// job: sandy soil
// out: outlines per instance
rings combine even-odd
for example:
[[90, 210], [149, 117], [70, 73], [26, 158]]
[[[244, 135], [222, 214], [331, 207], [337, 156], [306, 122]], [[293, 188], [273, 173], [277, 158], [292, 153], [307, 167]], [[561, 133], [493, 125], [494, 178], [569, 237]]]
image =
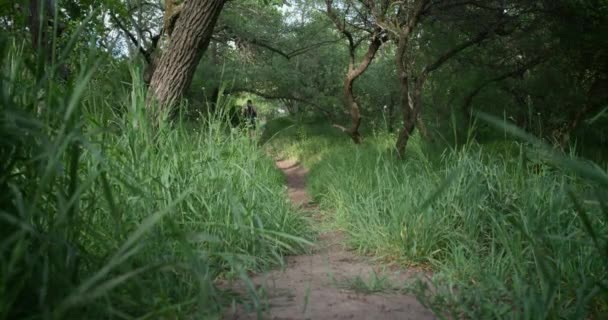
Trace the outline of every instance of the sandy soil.
[[[357, 279], [365, 279], [366, 283], [370, 283], [370, 278], [374, 273], [386, 284], [381, 287], [393, 285], [397, 286], [414, 277], [413, 272], [405, 270], [386, 272], [378, 265], [349, 251], [344, 245], [343, 236], [336, 231], [321, 234], [310, 254], [287, 257], [284, 268], [253, 276], [252, 280], [256, 286], [263, 287], [266, 293], [268, 308], [262, 314], [264, 319], [435, 319], [434, 315], [417, 301], [415, 297], [388, 290], [367, 294], [359, 290], [354, 290], [353, 281]], [[301, 206], [306, 210], [315, 210], [305, 189], [307, 170], [291, 160], [277, 161], [277, 165], [285, 173], [288, 183], [289, 196], [294, 204]], [[235, 309], [226, 310], [224, 319], [257, 319], [256, 312], [247, 312], [243, 306], [239, 306]]]

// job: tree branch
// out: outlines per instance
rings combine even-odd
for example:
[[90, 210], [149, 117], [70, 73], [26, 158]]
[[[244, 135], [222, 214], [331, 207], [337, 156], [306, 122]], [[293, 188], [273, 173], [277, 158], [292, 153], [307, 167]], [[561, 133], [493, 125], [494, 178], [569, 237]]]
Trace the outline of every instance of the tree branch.
[[269, 44], [261, 40], [253, 38], [254, 39], [241, 39], [251, 44], [264, 48], [281, 56], [288, 60], [297, 56], [304, 54], [309, 51], [326, 45], [333, 44], [341, 40], [329, 40], [311, 44], [300, 48], [298, 48], [289, 52], [282, 51], [281, 49], [276, 48]]
[[504, 73], [500, 75], [486, 80], [479, 85], [465, 97], [464, 101], [463, 108], [467, 113], [474, 98], [487, 86], [492, 83], [501, 81], [510, 78], [514, 77], [521, 76], [527, 71], [540, 64], [544, 61], [544, 57], [540, 56], [533, 59], [522, 65], [518, 68]]
[[131, 41], [138, 49], [143, 56], [147, 63], [150, 64], [152, 63], [152, 57], [150, 52], [144, 48], [134, 35], [120, 20], [115, 14], [110, 14], [111, 19], [115, 23], [118, 28], [122, 30]]
[[333, 0], [325, 0], [327, 9], [326, 12], [327, 16], [333, 21], [339, 31], [347, 38], [349, 45], [350, 51], [353, 56], [352, 52], [356, 47], [353, 35], [350, 31], [346, 30], [345, 22], [341, 21], [333, 9]]
[[488, 31], [483, 31], [473, 38], [466, 41], [449, 50], [437, 58], [432, 64], [428, 65], [424, 68], [422, 72], [422, 76], [426, 76], [426, 75], [442, 66], [448, 60], [467, 48], [476, 44], [480, 43], [488, 37], [489, 33]]
[[253, 94], [262, 98], [270, 100], [289, 100], [303, 103], [311, 106], [323, 113], [329, 118], [332, 118], [331, 114], [326, 110], [317, 104], [307, 99], [297, 97], [289, 95], [273, 94], [266, 93], [255, 89], [247, 88], [233, 88], [225, 93], [238, 93], [243, 92]]
[[382, 33], [377, 34], [373, 35], [370, 44], [366, 53], [362, 60], [356, 68], [352, 70], [351, 76], [354, 78], [358, 77], [368, 68], [375, 56], [383, 42]]
[[272, 94], [263, 92], [255, 89], [247, 88], [233, 88], [226, 92], [229, 93], [239, 93], [243, 92], [252, 94], [256, 95], [265, 99], [273, 100], [277, 100], [282, 99], [291, 100], [305, 103], [309, 103], [308, 102], [307, 100], [292, 96], [288, 95]]

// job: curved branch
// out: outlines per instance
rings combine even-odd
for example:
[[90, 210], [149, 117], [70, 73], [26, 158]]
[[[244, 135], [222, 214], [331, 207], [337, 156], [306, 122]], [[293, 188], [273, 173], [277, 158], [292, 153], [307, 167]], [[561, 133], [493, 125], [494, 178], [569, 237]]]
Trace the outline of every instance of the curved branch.
[[[288, 60], [300, 55], [304, 54], [312, 50], [328, 45], [335, 44], [342, 39], [328, 40], [322, 41], [304, 46], [293, 50], [288, 52], [282, 50], [266, 42], [266, 41], [254, 38], [242, 38], [238, 36], [234, 35], [235, 36], [228, 36], [227, 40], [228, 39], [235, 40], [240, 40], [248, 43], [252, 45], [260, 47], [277, 54]], [[218, 42], [222, 40], [217, 37], [213, 39]]]
[[334, 23], [337, 29], [347, 38], [352, 57], [354, 60], [354, 54], [351, 53], [357, 46], [353, 36], [351, 32], [347, 30], [345, 25], [345, 21], [340, 21], [340, 19], [333, 9], [333, 0], [326, 0], [326, 5], [327, 9], [326, 10], [327, 15]]
[[243, 40], [253, 45], [258, 46], [264, 48], [281, 56], [288, 60], [290, 60], [291, 56], [287, 53], [283, 52], [283, 51], [268, 44], [260, 40], [256, 39], [245, 39]]
[[329, 118], [331, 119], [332, 117], [331, 113], [330, 113], [319, 105], [307, 99], [297, 97], [289, 95], [273, 94], [263, 92], [255, 89], [247, 88], [233, 88], [225, 92], [227, 93], [239, 93], [243, 92], [253, 94], [262, 98], [270, 100], [289, 100], [303, 103], [311, 106], [323, 113]]
[[122, 30], [130, 41], [135, 45], [143, 56], [147, 63], [150, 64], [152, 63], [152, 56], [150, 52], [144, 48], [134, 35], [120, 20], [115, 14], [110, 14], [110, 17], [117, 27]]
[[273, 100], [277, 100], [282, 99], [291, 100], [304, 103], [308, 103], [312, 104], [309, 100], [304, 99], [289, 95], [273, 94], [260, 91], [255, 89], [249, 88], [233, 88], [225, 92], [227, 93], [242, 93], [240, 92], [248, 93], [256, 95], [265, 99]]
[[492, 83], [497, 82], [511, 78], [521, 76], [527, 71], [542, 63], [543, 61], [543, 57], [537, 57], [522, 65], [518, 68], [504, 73], [500, 75], [486, 80], [481, 83], [465, 97], [463, 107], [464, 111], [468, 113], [473, 100], [485, 87]]
[[485, 31], [475, 36], [475, 37], [463, 42], [451, 49], [446, 52], [440, 56], [432, 63], [426, 66], [422, 72], [423, 77], [434, 71], [443, 65], [447, 61], [465, 49], [470, 47], [483, 41], [489, 36], [489, 32]]

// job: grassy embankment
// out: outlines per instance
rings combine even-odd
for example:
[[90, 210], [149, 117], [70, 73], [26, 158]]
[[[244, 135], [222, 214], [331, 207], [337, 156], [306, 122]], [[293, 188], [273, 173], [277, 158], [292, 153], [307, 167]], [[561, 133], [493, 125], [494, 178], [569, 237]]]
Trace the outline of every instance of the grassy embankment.
[[326, 125], [302, 124], [283, 118], [269, 123], [267, 137], [274, 136], [269, 144], [273, 151], [284, 156], [298, 158], [310, 168], [309, 190], [327, 213], [330, 223], [347, 233], [349, 244], [362, 252], [405, 265], [424, 267], [434, 271], [434, 289], [427, 291], [421, 283], [410, 288], [427, 304], [439, 313], [478, 319], [503, 318], [530, 319], [560, 318], [573, 319], [598, 319], [608, 316], [608, 176], [604, 170], [588, 162], [566, 155], [555, 154], [538, 141], [512, 128], [504, 128], [522, 139], [482, 145], [472, 143], [458, 150], [448, 150], [442, 153], [433, 152], [416, 136], [409, 145], [405, 161], [397, 159], [391, 149], [395, 137], [385, 133], [370, 134], [363, 145], [355, 146], [345, 136]]
[[[82, 67], [73, 70], [73, 79], [64, 82], [53, 76], [51, 67], [40, 73], [26, 65], [27, 53], [14, 44], [2, 53], [0, 88], [0, 132], [2, 169], [0, 175], [0, 319], [122, 319], [199, 318], [216, 317], [231, 298], [213, 285], [218, 277], [239, 277], [247, 281], [246, 272], [279, 263], [281, 255], [301, 251], [304, 237], [310, 237], [308, 223], [289, 205], [281, 175], [267, 156], [241, 130], [230, 130], [221, 116], [211, 117], [198, 124], [177, 123], [152, 129], [145, 114], [145, 95], [136, 72], [121, 76], [120, 69], [128, 67], [126, 62], [116, 64], [93, 55], [89, 62], [83, 57]], [[257, 302], [255, 290], [250, 286], [253, 302]]]

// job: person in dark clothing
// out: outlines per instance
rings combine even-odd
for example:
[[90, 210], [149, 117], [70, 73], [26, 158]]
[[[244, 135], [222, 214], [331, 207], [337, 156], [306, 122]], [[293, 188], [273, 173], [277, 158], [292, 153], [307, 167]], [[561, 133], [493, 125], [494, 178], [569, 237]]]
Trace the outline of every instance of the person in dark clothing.
[[248, 100], [244, 111], [245, 116], [247, 120], [247, 125], [251, 130], [255, 130], [256, 128], [256, 123], [257, 113], [255, 108], [253, 105], [252, 100]]

